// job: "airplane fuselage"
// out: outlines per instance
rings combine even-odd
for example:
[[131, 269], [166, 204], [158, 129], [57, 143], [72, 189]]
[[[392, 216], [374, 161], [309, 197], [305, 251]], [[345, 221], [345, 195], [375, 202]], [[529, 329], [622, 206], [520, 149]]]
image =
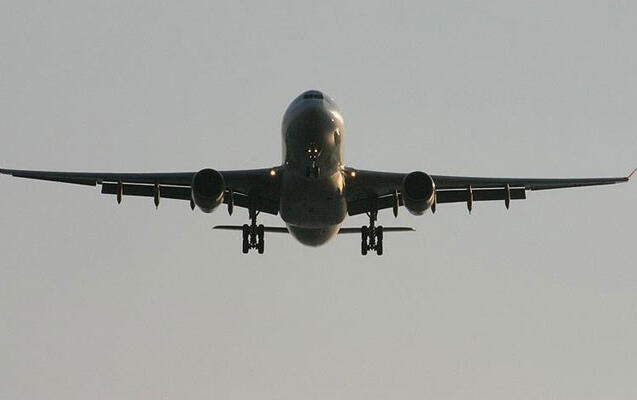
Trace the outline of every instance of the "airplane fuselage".
[[343, 119], [337, 106], [332, 99], [318, 91], [307, 91], [296, 98], [285, 112], [282, 123], [283, 155], [283, 169], [281, 179], [280, 213], [290, 233], [303, 244], [314, 246], [321, 245], [336, 235], [347, 213], [347, 205], [344, 192], [345, 182], [343, 170], [342, 149], [344, 130]]

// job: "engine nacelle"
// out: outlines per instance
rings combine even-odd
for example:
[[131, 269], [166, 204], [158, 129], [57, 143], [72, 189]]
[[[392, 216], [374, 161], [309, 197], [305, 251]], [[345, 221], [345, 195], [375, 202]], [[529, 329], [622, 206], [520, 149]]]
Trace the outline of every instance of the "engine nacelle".
[[191, 187], [191, 196], [194, 203], [205, 213], [210, 213], [224, 201], [225, 183], [223, 177], [218, 171], [211, 169], [202, 169], [194, 175]]
[[402, 185], [402, 194], [403, 204], [410, 213], [414, 215], [422, 215], [427, 209], [431, 207], [435, 199], [435, 184], [432, 178], [424, 172], [417, 171], [409, 174], [404, 178]]

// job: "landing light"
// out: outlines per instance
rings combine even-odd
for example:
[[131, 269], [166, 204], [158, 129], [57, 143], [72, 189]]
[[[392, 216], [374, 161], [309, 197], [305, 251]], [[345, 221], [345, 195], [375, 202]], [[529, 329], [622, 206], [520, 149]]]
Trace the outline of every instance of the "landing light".
[[355, 171], [351, 171], [350, 175], [352, 176], [350, 177], [356, 177], [356, 172]]
[[273, 169], [271, 169], [270, 172], [270, 176], [272, 176], [272, 177], [276, 176], [276, 171]]

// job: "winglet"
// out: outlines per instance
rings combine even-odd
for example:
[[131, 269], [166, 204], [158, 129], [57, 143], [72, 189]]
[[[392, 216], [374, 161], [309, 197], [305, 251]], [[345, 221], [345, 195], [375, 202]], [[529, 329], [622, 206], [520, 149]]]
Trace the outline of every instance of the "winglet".
[[636, 171], [637, 173], [637, 168], [636, 168], [627, 176], [627, 180], [630, 180], [631, 178], [635, 173]]

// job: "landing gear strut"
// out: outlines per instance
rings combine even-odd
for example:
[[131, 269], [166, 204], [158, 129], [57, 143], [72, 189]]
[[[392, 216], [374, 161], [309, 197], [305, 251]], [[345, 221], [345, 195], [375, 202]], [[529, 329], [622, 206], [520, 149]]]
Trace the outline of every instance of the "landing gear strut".
[[257, 225], [257, 217], [259, 213], [253, 210], [249, 210], [250, 215], [251, 223], [250, 225], [244, 224], [242, 228], [243, 237], [242, 240], [242, 250], [243, 254], [247, 254], [250, 249], [256, 249], [260, 255], [264, 253], [264, 225]]
[[366, 256], [369, 250], [375, 250], [378, 256], [383, 254], [383, 226], [375, 226], [378, 212], [376, 211], [372, 211], [367, 214], [370, 221], [368, 226], [361, 226], [361, 254]]

